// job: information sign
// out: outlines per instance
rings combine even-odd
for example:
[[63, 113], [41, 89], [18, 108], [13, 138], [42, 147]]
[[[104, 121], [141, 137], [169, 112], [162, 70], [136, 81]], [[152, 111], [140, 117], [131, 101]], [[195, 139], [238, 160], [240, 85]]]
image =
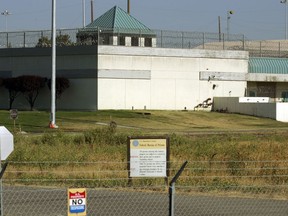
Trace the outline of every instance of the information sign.
[[128, 145], [129, 158], [127, 159], [130, 161], [129, 166], [129, 177], [167, 177], [167, 162], [169, 157], [168, 144], [168, 138], [150, 137], [138, 137], [133, 138], [129, 138]]
[[16, 109], [11, 109], [10, 112], [10, 118], [14, 120], [18, 118], [18, 110]]
[[84, 188], [79, 188], [75, 189], [68, 189], [68, 216], [76, 215], [79, 216], [86, 216], [87, 203], [86, 198], [86, 189]]

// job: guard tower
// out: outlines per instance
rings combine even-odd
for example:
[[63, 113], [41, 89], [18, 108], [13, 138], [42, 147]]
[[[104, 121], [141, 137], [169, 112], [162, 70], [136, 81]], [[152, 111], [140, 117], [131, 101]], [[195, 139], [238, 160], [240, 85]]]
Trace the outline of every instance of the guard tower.
[[77, 35], [77, 41], [83, 44], [95, 44], [97, 43], [101, 45], [129, 46], [152, 47], [156, 47], [156, 34], [151, 30], [139, 21], [126, 12], [118, 6], [115, 6], [109, 10], [84, 28], [79, 31]]

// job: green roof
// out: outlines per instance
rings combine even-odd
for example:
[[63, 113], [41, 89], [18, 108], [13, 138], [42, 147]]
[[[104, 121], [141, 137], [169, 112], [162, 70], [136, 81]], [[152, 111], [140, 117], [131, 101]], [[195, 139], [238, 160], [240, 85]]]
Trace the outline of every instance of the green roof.
[[86, 28], [100, 28], [113, 30], [113, 33], [135, 34], [155, 35], [155, 33], [143, 24], [118, 6], [115, 6], [109, 10], [91, 23], [86, 26]]
[[288, 74], [288, 59], [286, 58], [271, 58], [257, 57], [259, 58], [254, 57], [250, 57], [249, 60], [249, 73], [261, 73], [280, 74]]

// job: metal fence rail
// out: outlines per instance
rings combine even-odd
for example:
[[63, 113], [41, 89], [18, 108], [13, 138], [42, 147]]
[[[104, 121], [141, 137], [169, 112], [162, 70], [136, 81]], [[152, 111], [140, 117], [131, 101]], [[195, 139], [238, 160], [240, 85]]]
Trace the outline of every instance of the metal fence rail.
[[[168, 188], [167, 181], [162, 178], [134, 178], [131, 183], [126, 170], [127, 163], [92, 162], [77, 163], [73, 162], [35, 162], [23, 163], [9, 162], [3, 181], [3, 207], [5, 216], [32, 216], [36, 215], [47, 216], [56, 216], [67, 215], [68, 205], [67, 188], [87, 188], [87, 215], [103, 215], [107, 216], [120, 215], [167, 216], [169, 208]], [[190, 161], [177, 181], [176, 186], [175, 215], [179, 216], [222, 215], [243, 215], [247, 216], [262, 215], [272, 215], [283, 216], [288, 214], [288, 161]], [[170, 179], [175, 174], [182, 162], [170, 162]]]

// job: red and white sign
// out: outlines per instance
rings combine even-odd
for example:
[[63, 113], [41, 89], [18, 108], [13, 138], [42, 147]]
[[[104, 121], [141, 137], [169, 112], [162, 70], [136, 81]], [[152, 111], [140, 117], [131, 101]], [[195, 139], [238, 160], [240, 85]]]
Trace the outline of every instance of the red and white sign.
[[86, 204], [86, 189], [80, 188], [78, 189], [68, 189], [68, 216], [73, 215], [82, 216], [86, 216], [87, 205]]

